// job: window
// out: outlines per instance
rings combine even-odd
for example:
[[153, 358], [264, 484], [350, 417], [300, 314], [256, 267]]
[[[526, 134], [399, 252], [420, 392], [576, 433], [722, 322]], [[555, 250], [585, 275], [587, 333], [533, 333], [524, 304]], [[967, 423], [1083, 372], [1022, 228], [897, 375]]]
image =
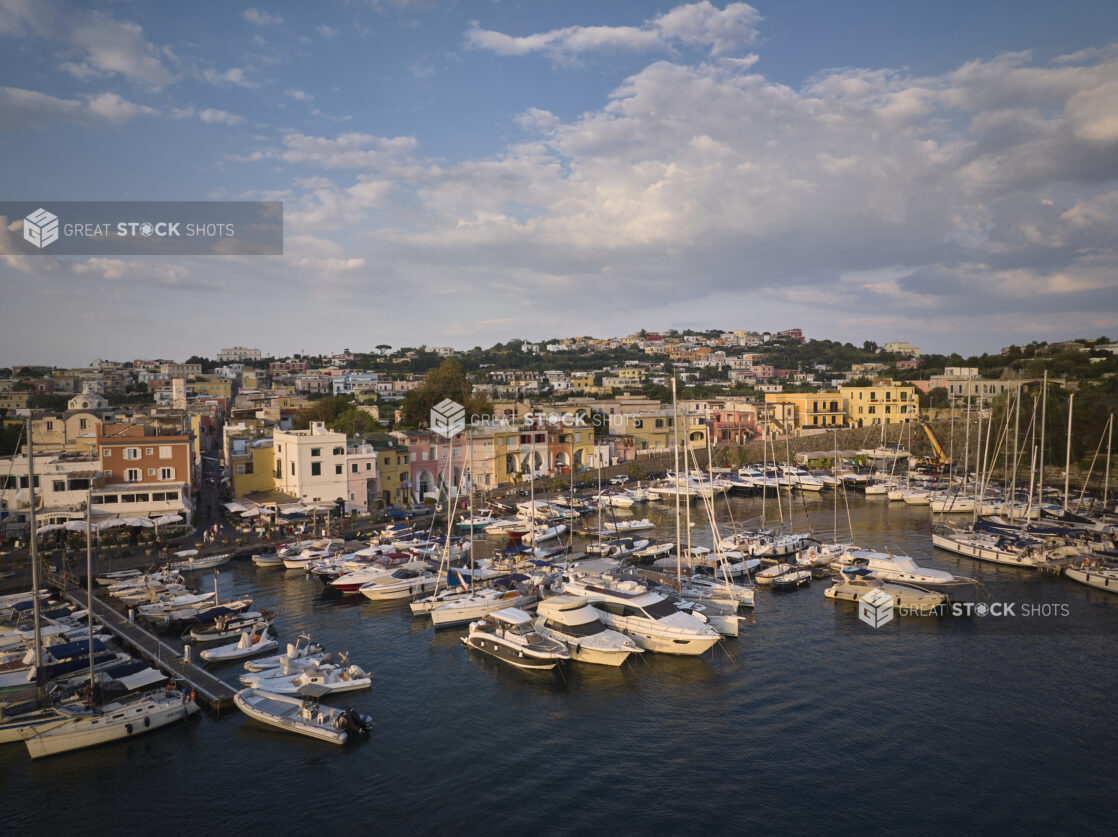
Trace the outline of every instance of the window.
[[88, 490], [90, 482], [88, 479], [71, 479], [69, 482], [69, 490]]
[[168, 445], [160, 445], [159, 448], [159, 459], [172, 459], [172, 447]]
[[106, 470], [105, 474], [107, 478], [112, 478], [113, 474], [112, 470]]
[[153, 468], [149, 468], [147, 474], [148, 472], [148, 476], [154, 476], [155, 474], [155, 469]]
[[321, 463], [315, 462], [311, 464], [311, 476], [321, 476]]
[[87, 420], [83, 418], [84, 419], [79, 419], [79, 430], [83, 430], [87, 429]]
[[369, 461], [365, 463], [365, 470], [367, 471], [372, 470], [372, 463], [373, 462]]
[[335, 466], [335, 474], [340, 476], [343, 472], [343, 467], [340, 463]]
[[295, 476], [295, 463], [291, 461], [290, 466], [290, 472], [291, 476]]
[[313, 448], [310, 452], [311, 457], [321, 457], [321, 448]]
[[153, 493], [151, 496], [153, 502], [161, 502], [165, 501], [166, 495], [160, 492], [161, 493]]
[[134, 495], [136, 502], [149, 502], [149, 495], [145, 493], [143, 494], [138, 494]]
[[127, 460], [136, 460], [140, 458], [140, 448], [124, 448], [124, 458]]
[[359, 467], [357, 463], [352, 463], [351, 466], [351, 472], [354, 473], [358, 473], [359, 469]]
[[150, 448], [146, 448], [145, 453], [147, 456], [153, 455], [154, 449], [149, 447]]
[[48, 432], [53, 430], [53, 421], [47, 421], [46, 424], [46, 429]]
[[159, 477], [160, 481], [169, 481], [175, 478], [175, 468], [164, 467], [159, 469]]
[[166, 501], [177, 501], [179, 497], [179, 493], [176, 491], [172, 492], [166, 492]]
[[60, 492], [66, 490], [66, 484], [64, 480], [54, 480], [52, 486], [53, 491]]
[[104, 449], [103, 447], [103, 455], [107, 457], [112, 455], [113, 449], [109, 447], [105, 447]]
[[142, 478], [142, 473], [141, 469], [126, 469], [125, 474], [125, 482], [139, 482]]
[[333, 450], [333, 455], [337, 456], [345, 454], [344, 448], [340, 447], [334, 447]]
[[135, 501], [135, 495], [121, 495], [120, 502], [125, 503], [131, 503]]

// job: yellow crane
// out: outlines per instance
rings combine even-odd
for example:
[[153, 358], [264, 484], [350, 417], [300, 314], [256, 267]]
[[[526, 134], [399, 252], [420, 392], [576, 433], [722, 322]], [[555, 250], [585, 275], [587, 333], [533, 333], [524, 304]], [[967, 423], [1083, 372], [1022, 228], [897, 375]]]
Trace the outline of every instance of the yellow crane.
[[918, 461], [918, 466], [939, 468], [945, 464], [949, 464], [950, 460], [946, 455], [935, 434], [928, 424], [921, 419], [917, 419], [927, 436], [933, 451], [933, 455], [929, 457], [925, 457]]

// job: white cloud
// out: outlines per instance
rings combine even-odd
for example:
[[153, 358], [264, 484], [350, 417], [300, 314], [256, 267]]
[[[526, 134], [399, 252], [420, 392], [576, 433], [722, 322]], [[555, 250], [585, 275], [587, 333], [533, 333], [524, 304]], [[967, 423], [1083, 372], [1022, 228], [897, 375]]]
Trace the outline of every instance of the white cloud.
[[255, 25], [263, 26], [270, 25], [277, 25], [282, 23], [282, 17], [254, 8], [245, 8], [242, 16], [245, 20]]
[[337, 28], [324, 24], [315, 27], [316, 31], [325, 39], [331, 39], [337, 36], [340, 32]]
[[206, 69], [202, 71], [202, 77], [208, 82], [217, 86], [237, 86], [249, 89], [260, 88], [260, 84], [251, 80], [246, 75], [245, 68], [235, 67], [222, 73], [212, 69]]
[[149, 260], [134, 261], [103, 257], [90, 257], [81, 262], [74, 263], [71, 268], [74, 273], [80, 275], [95, 275], [107, 280], [115, 281], [124, 280], [134, 280], [146, 283], [167, 284], [173, 285], [180, 283], [190, 275], [190, 271], [185, 265], [154, 262]]
[[201, 121], [211, 124], [216, 124], [235, 125], [245, 122], [245, 118], [220, 109], [208, 108], [200, 111], [198, 116]]
[[63, 99], [35, 91], [8, 87], [0, 87], [0, 123], [15, 128], [37, 128], [59, 122], [98, 123], [122, 124], [142, 115], [153, 115], [158, 113], [157, 109], [127, 101], [117, 94], [108, 92], [87, 96], [80, 99]]
[[523, 55], [535, 52], [543, 52], [555, 58], [569, 57], [581, 53], [608, 50], [666, 50], [678, 45], [706, 48], [714, 55], [734, 52], [757, 39], [757, 23], [762, 19], [756, 9], [743, 2], [731, 3], [720, 10], [707, 0], [679, 6], [641, 26], [572, 26], [524, 36], [513, 36], [482, 28], [474, 21], [464, 35], [467, 47], [491, 51], [501, 55]]
[[314, 99], [314, 95], [300, 89], [289, 89], [285, 91], [286, 95], [300, 102], [308, 102]]

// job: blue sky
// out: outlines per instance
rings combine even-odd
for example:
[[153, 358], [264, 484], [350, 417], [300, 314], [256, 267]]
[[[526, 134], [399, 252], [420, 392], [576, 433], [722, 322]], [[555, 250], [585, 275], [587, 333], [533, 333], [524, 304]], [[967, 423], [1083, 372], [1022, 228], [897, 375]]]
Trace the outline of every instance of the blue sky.
[[115, 2], [70, 5], [55, 0], [0, 0], [0, 198], [18, 200], [111, 200], [281, 199], [285, 202], [287, 244], [285, 257], [145, 259], [3, 255], [10, 218], [0, 230], [0, 362], [81, 363], [95, 357], [184, 356], [242, 343], [278, 353], [392, 345], [487, 345], [514, 337], [624, 333], [641, 327], [802, 328], [811, 336], [857, 341], [907, 339], [934, 351], [992, 351], [1010, 342], [1118, 332], [1118, 186], [1118, 6], [1112, 3], [946, 2], [928, 8], [902, 3], [441, 2], [437, 0], [279, 4]]

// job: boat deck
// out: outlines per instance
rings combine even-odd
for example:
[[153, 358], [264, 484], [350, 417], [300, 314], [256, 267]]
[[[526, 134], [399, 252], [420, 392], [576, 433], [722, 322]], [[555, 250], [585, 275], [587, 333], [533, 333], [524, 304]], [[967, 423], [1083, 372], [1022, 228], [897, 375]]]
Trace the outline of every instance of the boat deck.
[[[118, 639], [179, 682], [187, 684], [195, 691], [197, 701], [206, 705], [211, 711], [220, 712], [233, 706], [234, 688], [204, 669], [183, 660], [183, 652], [123, 616], [104, 601], [94, 595], [92, 609], [95, 617]], [[72, 588], [61, 592], [65, 597], [79, 607], [86, 608], [85, 591]]]

